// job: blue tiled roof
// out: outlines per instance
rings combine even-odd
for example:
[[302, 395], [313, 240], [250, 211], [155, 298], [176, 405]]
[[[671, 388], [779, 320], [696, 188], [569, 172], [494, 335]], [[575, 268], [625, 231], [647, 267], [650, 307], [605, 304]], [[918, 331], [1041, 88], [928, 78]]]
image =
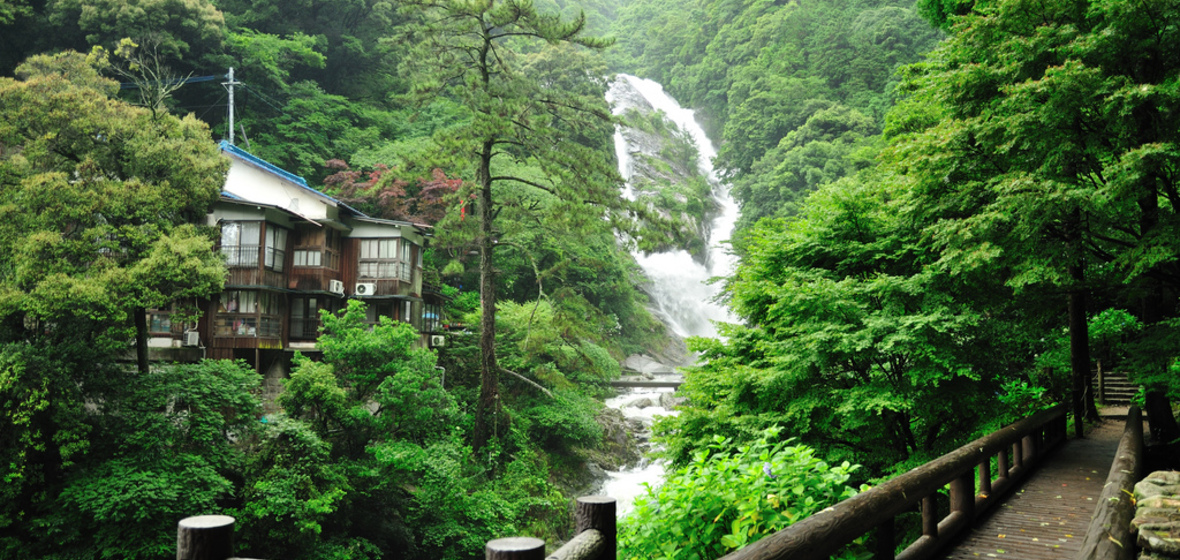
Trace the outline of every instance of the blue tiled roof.
[[304, 178], [284, 170], [265, 160], [247, 152], [223, 139], [219, 144], [221, 150], [232, 154], [261, 169], [293, 183], [326, 199], [362, 217], [368, 217], [366, 214], [316, 189], [309, 186]]
[[325, 196], [314, 189], [311, 189], [304, 178], [284, 170], [230, 143], [226, 140], [222, 140], [219, 145], [222, 151], [228, 152], [254, 165], [279, 177]]

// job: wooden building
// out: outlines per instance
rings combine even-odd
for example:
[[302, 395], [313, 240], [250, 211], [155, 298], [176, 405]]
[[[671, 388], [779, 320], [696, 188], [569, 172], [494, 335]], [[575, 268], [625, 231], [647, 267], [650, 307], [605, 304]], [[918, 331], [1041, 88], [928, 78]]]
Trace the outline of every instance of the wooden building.
[[373, 218], [309, 186], [306, 181], [224, 141], [220, 150], [232, 162], [221, 197], [206, 220], [221, 231], [219, 248], [229, 269], [222, 294], [199, 304], [203, 313], [196, 324], [173, 324], [167, 311], [150, 311], [151, 346], [198, 349], [204, 358], [247, 360], [270, 377], [276, 368], [285, 373], [295, 350], [315, 354], [320, 310], [339, 311], [351, 297], [368, 303], [368, 320], [375, 323], [382, 316], [413, 324], [423, 335], [423, 344], [441, 343], [438, 321], [442, 301], [436, 290], [423, 287], [422, 254], [432, 232], [428, 225]]

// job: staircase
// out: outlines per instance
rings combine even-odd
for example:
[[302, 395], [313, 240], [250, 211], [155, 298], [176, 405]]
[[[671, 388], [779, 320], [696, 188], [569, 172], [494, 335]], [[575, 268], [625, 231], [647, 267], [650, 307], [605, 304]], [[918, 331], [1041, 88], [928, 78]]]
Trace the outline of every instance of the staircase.
[[1100, 404], [1111, 406], [1127, 406], [1138, 391], [1138, 387], [1129, 381], [1125, 372], [1103, 372], [1102, 373], [1102, 383], [1100, 388], [1097, 374], [1092, 382]]

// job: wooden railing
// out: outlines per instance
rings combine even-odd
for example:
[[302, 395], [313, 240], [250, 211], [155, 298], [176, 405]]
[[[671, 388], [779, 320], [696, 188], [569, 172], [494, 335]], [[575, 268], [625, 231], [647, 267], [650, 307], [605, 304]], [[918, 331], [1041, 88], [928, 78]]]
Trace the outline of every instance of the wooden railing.
[[1137, 407], [1133, 406], [1129, 409], [1123, 435], [1120, 440], [1116, 455], [1079, 554], [1075, 558], [1079, 560], [1129, 560], [1136, 557], [1135, 538], [1130, 523], [1135, 514], [1134, 485], [1142, 476], [1144, 467], [1143, 462], [1144, 443], [1142, 413]]
[[485, 560], [615, 560], [617, 552], [616, 517], [616, 502], [614, 498], [603, 496], [588, 496], [577, 499], [575, 505], [575, 537], [548, 556], [545, 555], [545, 542], [540, 539], [524, 537], [513, 537], [493, 540], [487, 543], [485, 550]]
[[[931, 557], [966, 529], [979, 514], [993, 506], [1051, 450], [1066, 438], [1065, 408], [1058, 407], [1031, 416], [961, 447], [954, 451], [824, 510], [785, 529], [725, 556], [723, 560], [823, 560], [860, 537], [875, 530], [874, 559], [894, 559], [897, 544], [893, 521], [896, 516], [920, 508], [922, 513], [922, 535], [895, 557], [899, 560], [919, 560]], [[949, 485], [949, 513], [940, 518], [937, 512], [937, 493]], [[991, 460], [996, 459], [996, 477], [992, 479]]]

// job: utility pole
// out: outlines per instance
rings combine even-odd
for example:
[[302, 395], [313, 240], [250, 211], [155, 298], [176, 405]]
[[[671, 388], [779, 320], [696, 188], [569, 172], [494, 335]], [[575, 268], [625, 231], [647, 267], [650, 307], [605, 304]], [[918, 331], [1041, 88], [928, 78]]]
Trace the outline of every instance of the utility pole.
[[234, 80], [234, 69], [230, 66], [227, 76], [228, 81], [222, 84], [228, 91], [228, 141], [232, 146], [234, 143], [234, 130], [235, 126], [234, 119], [234, 86], [241, 83]]

